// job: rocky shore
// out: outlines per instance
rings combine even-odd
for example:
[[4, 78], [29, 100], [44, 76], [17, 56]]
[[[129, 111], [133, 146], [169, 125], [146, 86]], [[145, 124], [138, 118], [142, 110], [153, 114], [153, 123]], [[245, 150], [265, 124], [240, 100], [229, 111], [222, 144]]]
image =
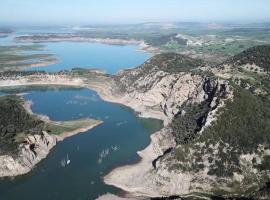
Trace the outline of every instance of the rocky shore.
[[50, 151], [57, 143], [61, 139], [57, 136], [53, 135], [49, 135], [49, 134], [45, 132], [44, 131], [42, 135], [37, 135], [29, 136], [25, 139], [26, 143], [19, 146], [18, 153], [16, 156], [12, 155], [1, 155], [0, 158], [0, 177], [10, 177], [25, 174], [31, 171], [37, 163], [38, 163], [48, 155]]
[[[89, 130], [101, 124], [103, 122], [98, 120], [86, 119], [78, 121], [74, 121], [62, 122], [51, 121], [48, 116], [38, 115], [34, 116], [47, 124], [59, 126], [64, 126], [68, 123], [70, 123], [69, 126], [73, 126], [77, 123], [83, 124], [79, 127], [69, 131], [65, 131], [60, 134], [56, 135], [52, 132], [50, 134], [43, 130], [41, 134], [28, 135], [24, 138], [24, 142], [20, 144], [15, 153], [8, 154], [4, 154], [0, 155], [0, 177], [11, 177], [20, 175], [25, 174], [29, 172], [42, 160], [47, 157], [51, 150], [56, 144], [64, 139]], [[29, 101], [25, 101], [23, 105], [24, 109], [31, 115], [34, 115], [31, 109], [32, 103]], [[83, 121], [83, 123], [80, 122]]]
[[[18, 77], [12, 80], [14, 85], [22, 85], [43, 84], [49, 81], [51, 85], [64, 85], [85, 87], [95, 90], [104, 100], [125, 105], [135, 110], [140, 116], [161, 119], [164, 123], [164, 128], [151, 136], [151, 143], [147, 148], [139, 152], [141, 159], [139, 163], [114, 169], [104, 177], [104, 182], [109, 185], [115, 186], [127, 192], [127, 198], [135, 199], [168, 197], [177, 195], [183, 197], [192, 195], [196, 199], [218, 194], [227, 197], [243, 197], [249, 192], [258, 191], [265, 184], [269, 177], [269, 152], [268, 145], [263, 138], [269, 136], [266, 130], [268, 126], [265, 122], [270, 118], [265, 110], [269, 104], [268, 100], [257, 96], [249, 82], [251, 72], [241, 65], [237, 69], [232, 67], [226, 73], [230, 74], [228, 78], [219, 76], [218, 72], [228, 69], [224, 66], [213, 67], [207, 66], [204, 62], [177, 54], [168, 53], [153, 57], [141, 66], [133, 69], [122, 71], [113, 76], [86, 70], [73, 71], [61, 77], [61, 83], [51, 75], [24, 77], [22, 82]], [[265, 91], [269, 91], [265, 81], [270, 79], [267, 72], [258, 75], [254, 72], [253, 76], [257, 76], [258, 84], [253, 86], [262, 87]], [[98, 199], [122, 199], [113, 195], [108, 194]], [[7, 80], [0, 80], [0, 84], [8, 86]], [[236, 74], [230, 80], [232, 74]]]

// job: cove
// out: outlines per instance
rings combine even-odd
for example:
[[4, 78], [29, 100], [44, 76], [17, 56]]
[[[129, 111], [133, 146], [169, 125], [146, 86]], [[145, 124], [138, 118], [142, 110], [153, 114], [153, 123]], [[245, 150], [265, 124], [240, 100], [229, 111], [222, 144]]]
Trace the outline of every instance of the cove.
[[[160, 129], [162, 125], [161, 121], [152, 119], [144, 119], [136, 117], [133, 111], [126, 107], [116, 104], [103, 101], [94, 91], [88, 89], [62, 88], [28, 88], [23, 91], [14, 91], [17, 92], [27, 92], [24, 98], [33, 102], [33, 112], [47, 115], [53, 120], [68, 120], [89, 117], [104, 120], [103, 124], [87, 132], [68, 138], [59, 144], [50, 152], [49, 156], [38, 164], [35, 169], [28, 174], [11, 179], [7, 178], [0, 180], [0, 199], [6, 200], [30, 199], [49, 200], [79, 200], [94, 199], [103, 194], [109, 192], [116, 194], [122, 192], [117, 189], [106, 185], [102, 182], [102, 177], [113, 168], [119, 165], [133, 163], [139, 160], [136, 152], [146, 147], [150, 142], [150, 134]], [[68, 153], [71, 163], [65, 167], [61, 166], [61, 160], [67, 156]], [[101, 159], [100, 154], [105, 151], [109, 151], [109, 153]]]

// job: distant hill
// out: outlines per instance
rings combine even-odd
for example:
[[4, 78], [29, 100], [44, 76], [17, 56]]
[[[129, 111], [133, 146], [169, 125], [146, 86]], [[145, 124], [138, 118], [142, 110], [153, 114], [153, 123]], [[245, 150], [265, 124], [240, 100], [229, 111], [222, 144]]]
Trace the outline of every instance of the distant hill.
[[226, 61], [226, 64], [232, 64], [235, 66], [239, 66], [249, 64], [254, 64], [266, 70], [266, 71], [270, 71], [270, 45], [260, 45], [262, 46], [258, 46], [252, 47], [234, 56]]
[[183, 46], [187, 45], [188, 40], [177, 36], [179, 34], [175, 33], [174, 34], [164, 35], [153, 37], [152, 37], [148, 39], [146, 39], [147, 44], [154, 46], [160, 46], [165, 45], [171, 42], [174, 42], [178, 44], [179, 45], [185, 45]]
[[164, 53], [156, 55], [146, 62], [141, 66], [139, 67], [146, 69], [154, 69], [161, 70], [167, 72], [182, 72], [186, 71], [205, 65], [205, 62], [199, 59], [195, 59], [181, 54], [173, 53]]

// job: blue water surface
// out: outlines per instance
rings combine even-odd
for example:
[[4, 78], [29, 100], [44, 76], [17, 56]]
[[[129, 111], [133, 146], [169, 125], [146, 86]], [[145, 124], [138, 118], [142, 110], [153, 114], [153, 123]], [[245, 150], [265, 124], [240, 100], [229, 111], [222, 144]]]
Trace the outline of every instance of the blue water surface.
[[80, 42], [55, 42], [53, 43], [44, 43], [47, 47], [44, 53], [50, 53], [55, 55], [59, 60], [59, 62], [45, 67], [36, 67], [28, 69], [30, 70], [44, 70], [50, 72], [56, 72], [62, 70], [69, 70], [76, 67], [86, 68], [91, 69], [95, 69], [97, 68], [107, 72], [107, 73], [114, 74], [120, 70], [139, 66], [152, 56], [151, 54], [144, 52], [140, 51], [138, 45], [112, 45], [96, 43]]
[[[69, 138], [58, 144], [51, 152], [48, 157], [39, 163], [33, 171], [28, 174], [12, 179], [4, 179], [0, 181], [0, 199], [7, 200], [35, 199], [44, 200], [77, 200], [94, 199], [103, 194], [109, 192], [117, 194], [121, 191], [111, 186], [105, 185], [102, 181], [102, 177], [113, 168], [119, 165], [131, 163], [138, 161], [137, 151], [143, 149], [149, 144], [152, 131], [146, 127], [161, 127], [161, 122], [156, 120], [143, 120], [135, 116], [133, 111], [120, 105], [103, 101], [94, 91], [87, 89], [68, 89], [66, 88], [44, 89], [27, 90], [26, 99], [33, 102], [33, 112], [47, 115], [53, 120], [71, 120], [88, 117], [102, 120], [104, 123], [97, 127], [91, 130]], [[65, 167], [61, 166], [61, 160], [65, 159], [67, 154], [72, 162]], [[101, 151], [109, 149], [109, 155], [100, 160]], [[111, 148], [116, 146], [118, 150]]]

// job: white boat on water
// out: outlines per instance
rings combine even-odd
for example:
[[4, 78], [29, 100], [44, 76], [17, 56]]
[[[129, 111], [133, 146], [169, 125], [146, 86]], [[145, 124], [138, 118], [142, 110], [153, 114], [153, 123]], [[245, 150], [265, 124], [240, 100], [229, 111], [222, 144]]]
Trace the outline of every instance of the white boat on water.
[[71, 161], [70, 160], [68, 156], [68, 155], [67, 153], [67, 158], [66, 163], [67, 165], [70, 164]]

